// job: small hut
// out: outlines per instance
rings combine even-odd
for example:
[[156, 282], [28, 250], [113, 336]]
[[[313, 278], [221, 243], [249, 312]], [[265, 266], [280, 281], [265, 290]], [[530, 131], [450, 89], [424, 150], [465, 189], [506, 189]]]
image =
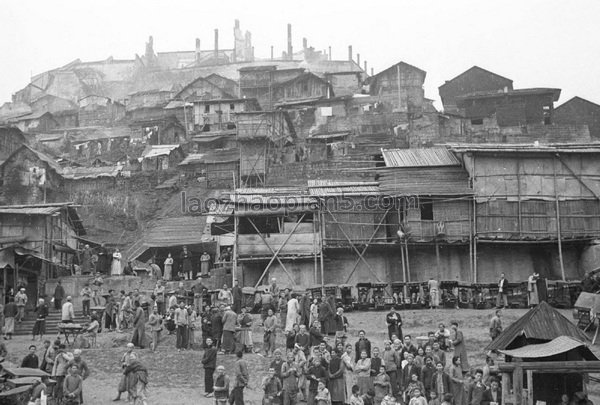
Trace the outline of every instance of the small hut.
[[503, 404], [532, 405], [540, 401], [550, 404], [558, 400], [566, 393], [571, 399], [576, 392], [586, 392], [587, 373], [600, 371], [600, 362], [587, 346], [588, 338], [581, 330], [558, 311], [545, 302], [542, 302], [508, 327], [484, 349], [497, 351], [505, 356], [505, 362], [499, 364], [499, 370], [502, 376], [502, 392]]

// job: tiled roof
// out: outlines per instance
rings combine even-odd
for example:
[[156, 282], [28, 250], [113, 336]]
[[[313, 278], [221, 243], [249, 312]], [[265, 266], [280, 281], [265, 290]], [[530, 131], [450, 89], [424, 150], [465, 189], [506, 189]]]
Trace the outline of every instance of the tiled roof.
[[382, 154], [387, 167], [414, 167], [447, 166], [459, 166], [460, 162], [457, 158], [451, 151], [444, 147], [431, 147], [433, 148], [410, 149], [382, 149]]

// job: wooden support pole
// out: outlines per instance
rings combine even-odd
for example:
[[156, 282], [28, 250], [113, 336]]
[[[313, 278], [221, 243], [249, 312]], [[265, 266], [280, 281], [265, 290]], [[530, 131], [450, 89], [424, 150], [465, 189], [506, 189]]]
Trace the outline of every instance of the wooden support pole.
[[561, 221], [560, 214], [560, 207], [558, 191], [557, 186], [556, 157], [553, 161], [553, 180], [554, 184], [555, 204], [556, 216], [557, 236], [558, 246], [559, 260], [562, 280], [566, 282], [566, 276], [564, 267], [562, 247]]
[[314, 264], [314, 283], [316, 284], [318, 281], [318, 265], [317, 242], [316, 237], [317, 239], [317, 233], [316, 218], [319, 214], [314, 212], [313, 217], [313, 242]]
[[321, 220], [320, 224], [321, 246], [320, 262], [321, 284], [321, 292], [323, 297], [325, 296], [324, 285], [325, 285], [324, 280], [324, 253], [325, 225], [324, 212], [320, 209], [319, 216]]
[[[473, 252], [472, 282], [476, 283], [478, 278], [477, 261], [477, 210], [476, 200], [473, 196], [473, 202], [472, 207], [473, 211], [472, 220], [473, 221], [472, 226]], [[476, 158], [473, 154], [472, 163], [473, 177], [471, 180], [474, 191], [475, 191], [476, 181], [475, 174], [476, 176]]]
[[519, 236], [521, 239], [522, 235], [522, 212], [521, 195], [520, 172], [520, 161], [521, 160], [517, 159], [516, 166], [517, 191], [518, 213], [518, 228]]
[[[236, 214], [234, 217], [234, 239], [232, 256], [232, 277], [233, 281], [237, 280], [237, 268], [238, 246], [237, 248], [238, 242], [239, 220], [239, 216], [238, 218]], [[244, 286], [243, 273], [242, 274], [242, 281], [241, 285]], [[234, 284], [232, 281], [232, 285]]]
[[406, 239], [405, 238], [404, 245], [405, 253], [406, 267], [407, 279], [409, 283], [411, 281], [410, 268], [409, 256], [408, 247], [408, 243]]
[[249, 221], [257, 232], [259, 236], [272, 253], [273, 255], [255, 286], [257, 289], [262, 280], [267, 273], [270, 267], [275, 260], [277, 260], [286, 274], [287, 274], [291, 281], [293, 286], [295, 285], [295, 281], [292, 276], [287, 269], [278, 256], [281, 251], [285, 246], [293, 234], [294, 234], [302, 220], [306, 217], [305, 212], [295, 224], [293, 228], [286, 238], [276, 251], [274, 251], [259, 231], [253, 222], [250, 219]]
[[373, 275], [378, 282], [382, 282], [379, 278], [376, 273], [372, 267], [361, 254], [354, 244], [351, 239], [340, 224], [335, 217], [327, 207], [327, 210], [331, 216], [333, 221], [338, 227], [345, 238], [350, 244], [351, 248], [359, 255], [365, 264], [368, 269]]
[[[385, 219], [391, 208], [389, 208], [382, 217], [365, 246], [362, 251], [362, 254], [359, 254], [359, 258], [356, 261], [354, 265], [352, 270], [347, 278], [346, 282], [347, 284], [350, 280], [350, 279], [358, 267], [359, 262], [360, 263], [361, 259], [365, 261], [364, 256], [370, 244], [374, 238]], [[352, 243], [350, 240], [348, 241]]]
[[515, 405], [524, 405], [522, 402], [523, 379], [523, 367], [516, 367], [513, 372], [513, 388], [515, 400]]
[[533, 370], [528, 370], [526, 371], [527, 385], [527, 405], [533, 405]]
[[510, 393], [510, 381], [509, 374], [507, 373], [502, 373], [502, 394], [503, 404], [512, 404], [514, 405], [512, 398], [509, 397]]

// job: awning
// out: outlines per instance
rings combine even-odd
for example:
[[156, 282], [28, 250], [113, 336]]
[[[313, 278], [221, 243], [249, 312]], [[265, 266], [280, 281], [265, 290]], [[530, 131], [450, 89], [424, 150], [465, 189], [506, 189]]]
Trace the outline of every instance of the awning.
[[53, 246], [55, 251], [66, 253], [74, 254], [78, 252], [77, 251], [69, 246], [58, 242], [53, 242]]
[[546, 343], [527, 345], [516, 349], [508, 350], [499, 350], [500, 353], [513, 357], [525, 359], [540, 358], [548, 357], [567, 352], [582, 346], [585, 347], [585, 344], [573, 338], [566, 336], [560, 336]]
[[350, 135], [350, 132], [345, 131], [343, 132], [326, 133], [309, 135], [308, 139], [311, 140], [311, 139], [320, 140], [324, 140], [328, 139], [345, 137]]
[[53, 262], [45, 258], [40, 252], [20, 246], [16, 246], [15, 248], [14, 246], [14, 253], [21, 256], [30, 256], [49, 263], [54, 264]]
[[211, 136], [207, 137], [193, 137], [192, 140], [193, 142], [202, 143], [208, 143], [216, 141], [221, 139], [225, 137], [226, 136]]
[[84, 238], [79, 236], [75, 236], [75, 238], [91, 246], [92, 247], [97, 247], [101, 246], [101, 242], [94, 241], [90, 239]]
[[251, 205], [247, 206], [243, 206], [236, 208], [234, 215], [240, 217], [263, 216], [282, 216], [298, 214], [315, 211], [318, 209], [317, 204], [306, 204], [304, 205], [276, 206], [255, 206]]

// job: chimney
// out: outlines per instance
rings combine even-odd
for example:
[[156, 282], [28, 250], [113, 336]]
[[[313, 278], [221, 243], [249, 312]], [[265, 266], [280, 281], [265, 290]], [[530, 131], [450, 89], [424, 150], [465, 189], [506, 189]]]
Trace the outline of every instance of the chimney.
[[357, 53], [356, 58], [357, 58], [356, 61], [357, 65], [360, 67], [360, 55], [361, 54]]
[[371, 68], [371, 76], [374, 76], [374, 68]]
[[348, 60], [351, 61], [353, 60], [353, 56], [352, 45], [351, 45], [349, 46], [348, 47]]
[[366, 73], [368, 71], [367, 66], [367, 62], [365, 59], [364, 64], [364, 72]]
[[201, 57], [201, 42], [199, 38], [196, 38], [195, 43], [195, 59], [198, 63]]
[[308, 48], [307, 43], [307, 38], [303, 38], [303, 50], [306, 50]]
[[219, 36], [218, 29], [215, 29], [214, 32], [214, 55], [215, 59], [218, 59], [219, 53], [219, 43], [218, 45]]
[[239, 29], [240, 25], [239, 20], [237, 19], [235, 19], [235, 23], [234, 27], [235, 29]]
[[275, 59], [274, 58], [274, 48], [275, 47], [271, 46], [271, 60]]
[[287, 28], [287, 55], [289, 60], [292, 60], [293, 58], [292, 36], [292, 25], [288, 23]]
[[332, 55], [331, 46], [329, 46], [328, 49], [328, 60], [332, 60]]

